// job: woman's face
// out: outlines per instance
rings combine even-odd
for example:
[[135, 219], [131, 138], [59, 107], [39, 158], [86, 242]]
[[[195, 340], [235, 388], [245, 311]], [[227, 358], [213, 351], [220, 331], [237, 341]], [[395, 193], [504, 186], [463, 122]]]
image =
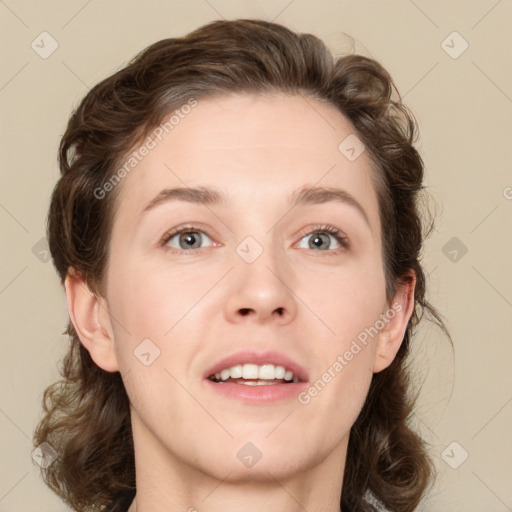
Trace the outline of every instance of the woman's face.
[[[373, 373], [388, 365], [399, 346], [383, 335], [397, 321], [399, 308], [386, 301], [377, 195], [372, 183], [369, 157], [354, 137], [352, 124], [336, 109], [315, 99], [290, 96], [233, 95], [201, 100], [166, 133], [138, 153], [140, 160], [121, 182], [112, 231], [105, 296], [100, 307], [101, 321], [113, 342], [114, 366], [92, 350], [93, 359], [102, 367], [121, 372], [131, 404], [136, 456], [150, 459], [155, 470], [193, 471], [228, 480], [271, 475], [277, 479], [330, 462], [337, 472], [345, 454], [349, 432], [363, 404]], [[286, 382], [278, 365], [293, 371], [292, 382]], [[222, 383], [208, 379], [215, 372], [230, 380]], [[269, 379], [257, 386], [252, 379], [259, 374]]]

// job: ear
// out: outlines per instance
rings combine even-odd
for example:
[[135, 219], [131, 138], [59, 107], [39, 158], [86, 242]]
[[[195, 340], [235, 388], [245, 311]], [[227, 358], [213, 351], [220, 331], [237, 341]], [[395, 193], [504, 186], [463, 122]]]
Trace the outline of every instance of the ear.
[[398, 286], [394, 297], [387, 309], [381, 316], [382, 322], [386, 324], [381, 330], [377, 338], [375, 355], [373, 369], [374, 373], [380, 372], [391, 364], [395, 357], [401, 345], [406, 331], [407, 325], [415, 307], [414, 292], [416, 281], [415, 273], [411, 272]]
[[107, 372], [114, 372], [119, 370], [115, 349], [113, 333], [107, 301], [91, 292], [83, 277], [72, 269], [67, 274], [64, 285], [65, 287], [68, 313], [80, 340], [90, 354], [95, 364]]

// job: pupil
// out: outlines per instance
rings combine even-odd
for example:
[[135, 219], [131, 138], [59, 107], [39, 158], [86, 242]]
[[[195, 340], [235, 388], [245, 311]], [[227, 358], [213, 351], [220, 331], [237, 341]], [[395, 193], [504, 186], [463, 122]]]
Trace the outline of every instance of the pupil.
[[[315, 234], [317, 235], [313, 238], [312, 239], [312, 243], [317, 247], [321, 247], [321, 246], [324, 241], [323, 239], [322, 241], [322, 236], [326, 236], [322, 234]], [[327, 240], [327, 247], [329, 244], [329, 240]]]
[[199, 238], [196, 233], [187, 233], [183, 235], [182, 236], [181, 240], [188, 246], [184, 248], [189, 248], [194, 247], [192, 248], [198, 247], [197, 240], [198, 242]]

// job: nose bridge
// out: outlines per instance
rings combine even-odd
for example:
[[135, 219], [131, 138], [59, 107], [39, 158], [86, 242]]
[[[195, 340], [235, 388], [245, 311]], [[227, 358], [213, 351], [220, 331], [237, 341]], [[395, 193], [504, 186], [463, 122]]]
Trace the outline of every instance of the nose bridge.
[[232, 320], [249, 314], [261, 322], [274, 316], [281, 318], [281, 321], [288, 321], [296, 314], [296, 307], [295, 298], [291, 290], [292, 271], [287, 262], [285, 248], [275, 239], [273, 230], [267, 233], [263, 231], [256, 235], [248, 235], [235, 247], [234, 270], [233, 274], [234, 284], [226, 305], [227, 309], [226, 313]]

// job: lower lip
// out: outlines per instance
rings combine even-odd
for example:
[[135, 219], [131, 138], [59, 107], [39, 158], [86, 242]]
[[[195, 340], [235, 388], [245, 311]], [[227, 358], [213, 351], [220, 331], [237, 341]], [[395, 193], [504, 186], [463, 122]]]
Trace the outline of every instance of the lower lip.
[[262, 385], [249, 385], [233, 383], [216, 383], [206, 378], [205, 382], [207, 386], [217, 393], [228, 398], [248, 403], [261, 404], [289, 400], [293, 398], [297, 398], [298, 394], [307, 386], [307, 383], [302, 382], [282, 384]]

